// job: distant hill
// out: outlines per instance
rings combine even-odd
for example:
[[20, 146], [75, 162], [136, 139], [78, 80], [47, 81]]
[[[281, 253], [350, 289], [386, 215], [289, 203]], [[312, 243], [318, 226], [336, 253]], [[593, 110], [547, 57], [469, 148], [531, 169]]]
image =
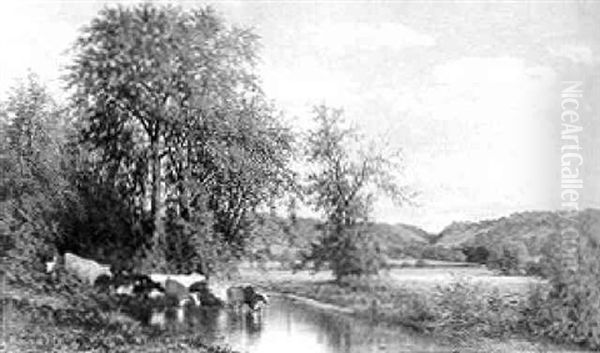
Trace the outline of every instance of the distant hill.
[[[517, 252], [520, 265], [530, 261], [537, 262], [542, 253], [555, 251], [556, 246], [560, 246], [560, 231], [572, 223], [567, 217], [571, 217], [581, 228], [581, 236], [592, 239], [595, 243], [600, 243], [600, 210], [589, 209], [569, 215], [563, 212], [551, 212], [547, 211], [515, 213], [507, 217], [476, 222], [454, 222], [438, 234], [432, 234], [413, 225], [399, 224], [372, 223], [371, 232], [380, 243], [386, 255], [391, 259], [399, 259], [408, 257], [452, 261], [465, 261], [465, 250], [482, 247], [486, 249], [486, 253], [502, 254], [503, 248], [507, 246]], [[297, 259], [301, 252], [309, 249], [312, 242], [317, 240], [320, 235], [320, 223], [319, 219], [298, 217], [295, 222], [276, 216], [265, 216], [255, 230], [252, 248], [261, 253], [269, 260], [286, 261]]]
[[393, 258], [405, 256], [413, 252], [408, 250], [416, 248], [422, 249], [424, 245], [428, 245], [435, 236], [415, 226], [403, 224], [397, 224], [393, 225], [384, 223], [374, 223], [371, 227], [371, 231], [379, 241], [386, 254]]
[[[313, 218], [298, 217], [294, 222], [278, 216], [262, 215], [262, 221], [257, 225], [252, 247], [267, 253], [269, 258], [274, 259], [294, 257], [304, 250], [308, 250], [312, 242], [317, 240], [320, 235], [320, 220]], [[403, 224], [372, 223], [371, 232], [380, 243], [386, 254], [393, 257], [406, 252], [407, 249], [420, 248], [434, 240], [436, 235], [427, 232], [415, 226]]]
[[[402, 224], [372, 223], [370, 230], [381, 243], [384, 249], [388, 249], [403, 248], [409, 244], [419, 243], [420, 244], [429, 244], [436, 236], [427, 232], [415, 226]], [[297, 236], [294, 242], [297, 245], [305, 246], [318, 237], [320, 233], [319, 228], [320, 221], [312, 218], [298, 218], [294, 227], [294, 232]]]
[[380, 239], [390, 243], [406, 243], [410, 242], [429, 243], [431, 239], [433, 239], [434, 235], [430, 234], [423, 230], [415, 226], [402, 224], [397, 224], [393, 225], [384, 223], [374, 223], [371, 228], [373, 233], [377, 235]]
[[[451, 248], [463, 248], [469, 246], [484, 246], [489, 248], [495, 245], [506, 243], [524, 243], [530, 256], [539, 255], [542, 248], [550, 240], [552, 236], [560, 234], [561, 230], [572, 224], [577, 224], [584, 229], [580, 232], [586, 236], [596, 237], [596, 241], [600, 240], [600, 210], [594, 209], [587, 209], [570, 215], [565, 212], [553, 212], [547, 211], [514, 213], [507, 217], [491, 220], [486, 220], [478, 222], [454, 222], [443, 230], [435, 239], [435, 244]], [[570, 221], [567, 217], [576, 221]]]
[[410, 233], [414, 234], [413, 240], [418, 241], [424, 241], [428, 243], [433, 243], [438, 235], [430, 233], [416, 226], [398, 223], [394, 226], [405, 230], [406, 234]]

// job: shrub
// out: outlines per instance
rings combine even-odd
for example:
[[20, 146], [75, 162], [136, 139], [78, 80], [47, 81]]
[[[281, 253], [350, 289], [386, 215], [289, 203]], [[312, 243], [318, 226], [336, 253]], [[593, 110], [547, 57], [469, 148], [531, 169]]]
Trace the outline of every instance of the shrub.
[[3, 233], [5, 252], [7, 262], [6, 266], [7, 280], [11, 283], [30, 286], [37, 290], [41, 290], [45, 279], [43, 261], [51, 251], [51, 246], [44, 234], [53, 234], [56, 231], [55, 224], [47, 222], [42, 218], [37, 218], [30, 220], [28, 216], [29, 211], [22, 202], [20, 209], [16, 207], [16, 203], [5, 202], [0, 205], [2, 209], [0, 224], [0, 229]]
[[549, 337], [562, 342], [571, 342], [585, 345], [593, 349], [600, 349], [600, 248], [597, 232], [599, 221], [597, 215], [591, 212], [580, 214], [578, 222], [579, 232], [579, 243], [577, 249], [577, 267], [571, 269], [557, 266], [561, 261], [563, 251], [548, 252], [544, 261], [548, 264], [550, 285], [550, 289], [544, 292], [538, 289], [532, 296], [528, 313], [530, 321], [530, 329], [536, 334]]
[[338, 281], [347, 276], [367, 276], [377, 274], [385, 265], [385, 257], [379, 243], [369, 231], [368, 226], [362, 225], [357, 226], [335, 233], [326, 230], [319, 242], [312, 243], [312, 249], [302, 255], [302, 268], [312, 264], [314, 270], [318, 270], [323, 267], [327, 266], [333, 271], [334, 275]]
[[458, 250], [456, 250], [437, 245], [427, 245], [424, 249], [421, 257], [428, 259], [444, 261], [452, 261], [461, 262], [466, 260], [466, 256]]
[[422, 268], [427, 266], [427, 262], [426, 261], [422, 259], [418, 259], [415, 263], [415, 267], [420, 268]]
[[502, 337], [518, 331], [525, 321], [525, 317], [522, 312], [525, 303], [506, 294], [502, 294], [498, 288], [489, 289], [486, 285], [473, 283], [466, 279], [460, 279], [447, 286], [438, 287], [437, 299], [433, 310], [434, 332], [450, 334], [462, 338], [469, 336]]
[[531, 276], [546, 277], [545, 274], [545, 269], [543, 264], [537, 261], [529, 261], [525, 263], [524, 270], [526, 275]]
[[524, 273], [525, 260], [528, 256], [527, 250], [524, 244], [519, 242], [507, 242], [509, 243], [500, 244], [491, 249], [487, 262], [487, 266], [491, 269], [499, 270], [503, 275], [519, 275]]
[[476, 263], [482, 264], [486, 264], [489, 256], [490, 255], [489, 251], [486, 247], [482, 246], [478, 246], [476, 247], [466, 247], [462, 250], [466, 257], [466, 261]]

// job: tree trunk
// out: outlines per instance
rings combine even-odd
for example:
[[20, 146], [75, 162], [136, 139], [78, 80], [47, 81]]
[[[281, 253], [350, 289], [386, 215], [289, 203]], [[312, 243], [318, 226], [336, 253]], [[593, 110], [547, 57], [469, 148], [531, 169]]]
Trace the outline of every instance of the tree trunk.
[[188, 142], [185, 148], [181, 150], [183, 151], [182, 162], [181, 175], [179, 175], [179, 183], [178, 187], [179, 191], [179, 196], [180, 216], [187, 221], [190, 221], [191, 217], [190, 210], [190, 192], [188, 183], [191, 179], [191, 163], [190, 159], [191, 153], [191, 149]]
[[159, 244], [164, 230], [162, 212], [163, 214], [162, 190], [161, 186], [162, 180], [162, 174], [160, 136], [160, 126], [157, 122], [157, 126], [151, 139], [152, 161], [151, 159], [152, 169], [152, 185], [151, 208], [151, 216], [153, 221], [152, 236], [153, 243], [155, 246]]

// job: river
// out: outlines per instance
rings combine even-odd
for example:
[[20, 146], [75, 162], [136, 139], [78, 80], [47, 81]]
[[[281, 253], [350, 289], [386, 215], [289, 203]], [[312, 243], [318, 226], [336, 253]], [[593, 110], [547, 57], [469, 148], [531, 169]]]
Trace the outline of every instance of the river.
[[151, 325], [160, 326], [168, 330], [191, 330], [201, 333], [208, 343], [229, 346], [238, 352], [259, 353], [316, 353], [415, 352], [446, 352], [450, 351], [423, 337], [402, 329], [392, 329], [363, 320], [356, 319], [337, 313], [316, 308], [308, 304], [279, 296], [274, 296], [261, 314], [234, 313], [229, 310], [189, 309], [153, 313], [149, 321]]

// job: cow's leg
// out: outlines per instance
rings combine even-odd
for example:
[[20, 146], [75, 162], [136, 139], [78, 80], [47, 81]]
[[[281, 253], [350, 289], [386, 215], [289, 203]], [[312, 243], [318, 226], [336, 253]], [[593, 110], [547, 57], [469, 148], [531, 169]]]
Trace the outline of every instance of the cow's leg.
[[243, 310], [243, 302], [237, 301], [236, 300], [233, 304], [233, 308], [234, 314], [241, 314]]

